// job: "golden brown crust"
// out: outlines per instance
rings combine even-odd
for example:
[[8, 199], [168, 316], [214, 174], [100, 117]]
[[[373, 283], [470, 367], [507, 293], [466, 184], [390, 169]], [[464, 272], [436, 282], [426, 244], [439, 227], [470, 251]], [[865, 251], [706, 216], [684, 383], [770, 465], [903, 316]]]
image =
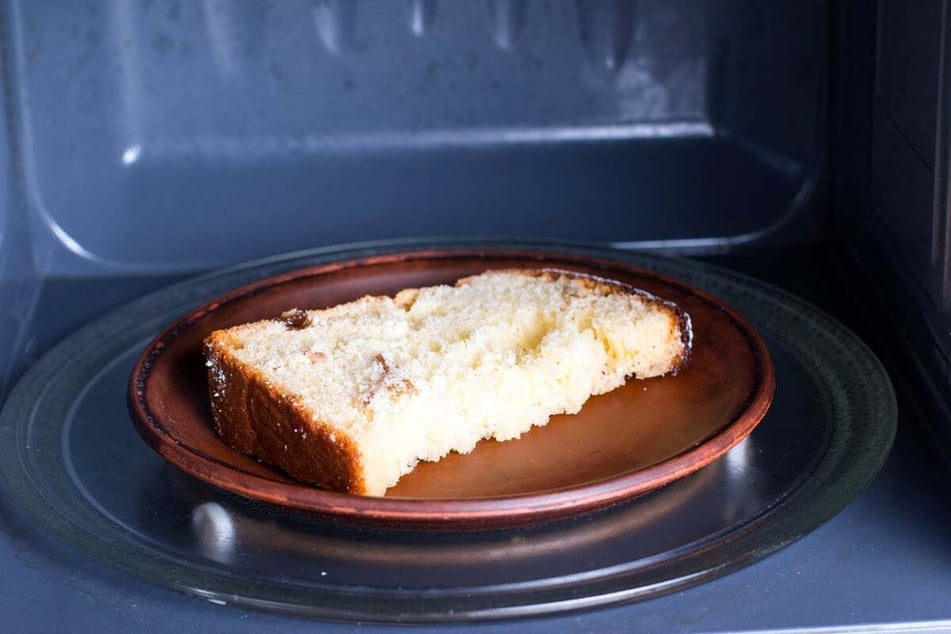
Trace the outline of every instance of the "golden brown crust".
[[295, 479], [332, 490], [363, 494], [366, 488], [359, 465], [359, 456], [353, 442], [340, 431], [306, 417], [294, 401], [272, 388], [256, 369], [239, 362], [227, 351], [227, 333], [218, 330], [205, 340], [205, 355], [208, 360], [209, 391], [217, 434], [230, 446], [236, 450], [253, 456], [265, 463], [278, 466]]

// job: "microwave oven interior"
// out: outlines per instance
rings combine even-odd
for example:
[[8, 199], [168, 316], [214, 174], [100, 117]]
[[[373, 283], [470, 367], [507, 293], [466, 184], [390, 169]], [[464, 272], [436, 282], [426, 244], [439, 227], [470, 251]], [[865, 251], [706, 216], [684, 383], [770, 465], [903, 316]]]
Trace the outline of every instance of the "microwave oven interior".
[[[897, 435], [879, 474], [811, 526], [760, 543], [687, 583], [627, 594], [622, 584], [591, 588], [576, 579], [569, 611], [526, 597], [521, 608], [467, 609], [488, 628], [548, 629], [702, 631], [839, 629], [864, 626], [921, 628], [951, 623], [945, 595], [951, 581], [946, 455], [951, 446], [951, 194], [948, 187], [951, 109], [951, 15], [945, 0], [773, 0], [484, 0], [234, 2], [227, 0], [88, 0], [42, 3], [0, 0], [0, 393], [8, 427], [30, 388], [49, 404], [62, 396], [31, 385], [54, 351], [82, 353], [73, 343], [144, 297], [169, 322], [179, 317], [156, 304], [211, 280], [238, 280], [243, 266], [442, 245], [511, 245], [612, 254], [703, 276], [732, 276], [770, 298], [789, 292], [871, 348], [898, 395]], [[425, 615], [394, 599], [376, 609], [357, 586], [334, 590], [350, 611], [290, 610], [287, 603], [231, 599], [158, 578], [83, 548], [83, 539], [21, 502], [7, 470], [0, 487], [0, 609], [20, 631], [44, 631], [64, 617], [81, 629], [298, 631], [315, 625], [345, 629], [355, 621], [437, 620], [451, 630], [452, 601]], [[443, 567], [431, 593], [455, 583], [453, 570], [474, 566], [505, 542], [535, 539], [564, 562], [579, 554], [570, 538], [601, 519], [580, 518], [543, 539], [530, 531], [438, 537], [441, 553], [456, 548], [468, 564]], [[329, 526], [315, 531], [340, 548], [390, 552], [409, 537]], [[302, 519], [254, 505], [241, 526], [260, 534]], [[493, 591], [543, 595], [564, 578], [548, 577], [540, 564], [532, 582], [495, 583]], [[113, 417], [127, 417], [123, 390], [100, 394], [75, 391]], [[165, 557], [160, 536], [144, 534], [144, 559]], [[101, 372], [127, 375], [126, 358]], [[24, 441], [21, 460], [44, 460]], [[778, 363], [779, 390], [792, 382]], [[122, 487], [123, 473], [112, 473], [109, 487]], [[174, 476], [167, 485], [188, 488], [191, 482]], [[242, 503], [221, 492], [224, 508]]]

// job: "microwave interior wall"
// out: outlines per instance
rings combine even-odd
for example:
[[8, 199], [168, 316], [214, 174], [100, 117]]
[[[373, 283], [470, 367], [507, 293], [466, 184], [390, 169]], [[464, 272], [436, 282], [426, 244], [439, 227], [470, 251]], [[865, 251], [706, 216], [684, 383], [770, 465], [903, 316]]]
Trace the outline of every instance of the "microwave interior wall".
[[[36, 3], [0, 0], [0, 110], [0, 394], [61, 335], [128, 296], [88, 289], [128, 289], [128, 295], [218, 267], [300, 249], [366, 240], [494, 236], [591, 242], [678, 255], [777, 254], [818, 245], [857, 287], [870, 288], [876, 310], [915, 327], [895, 344], [899, 357], [924, 378], [935, 407], [941, 408], [948, 381], [949, 254], [947, 248], [946, 2], [831, 2], [787, 0], [617, 0], [452, 2], [445, 0], [244, 3], [129, 0]], [[43, 315], [44, 295], [75, 287], [75, 315]]]

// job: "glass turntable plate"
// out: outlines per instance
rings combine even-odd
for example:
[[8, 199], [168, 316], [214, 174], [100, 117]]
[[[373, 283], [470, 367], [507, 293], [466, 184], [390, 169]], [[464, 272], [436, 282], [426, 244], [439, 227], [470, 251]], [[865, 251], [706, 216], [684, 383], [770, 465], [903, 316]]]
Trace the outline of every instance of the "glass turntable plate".
[[[0, 469], [16, 503], [29, 509], [56, 534], [90, 556], [141, 577], [209, 600], [328, 618], [412, 622], [484, 619], [555, 612], [642, 599], [708, 580], [756, 560], [802, 536], [841, 510], [878, 473], [895, 434], [896, 406], [889, 378], [867, 347], [839, 323], [798, 298], [744, 276], [699, 263], [561, 243], [432, 241], [379, 243], [302, 252], [221, 271], [174, 285], [123, 307], [74, 333], [39, 361], [13, 390], [0, 416]], [[150, 448], [137, 433], [127, 410], [127, 382], [139, 355], [167, 325], [224, 293], [291, 271], [341, 262], [434, 251], [489, 255], [532, 252], [543, 258], [591, 259], [657, 272], [718, 299], [745, 317], [766, 343], [775, 369], [776, 389], [770, 409], [748, 436], [708, 465], [635, 497], [566, 518], [462, 532], [361, 523], [255, 500], [182, 472]]]

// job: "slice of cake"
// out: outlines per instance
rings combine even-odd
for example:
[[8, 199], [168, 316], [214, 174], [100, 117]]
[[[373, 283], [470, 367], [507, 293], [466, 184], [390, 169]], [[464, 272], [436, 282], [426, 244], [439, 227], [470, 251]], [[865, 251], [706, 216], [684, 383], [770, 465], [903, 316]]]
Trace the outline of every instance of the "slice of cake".
[[421, 460], [435, 461], [452, 451], [469, 453], [481, 439], [511, 440], [556, 414], [577, 412], [589, 397], [621, 386], [628, 377], [647, 378], [675, 371], [688, 357], [691, 335], [689, 317], [672, 304], [619, 283], [570, 272], [550, 270], [502, 270], [462, 279], [455, 284], [403, 290], [394, 297], [367, 297], [323, 310], [290, 309], [277, 318], [215, 331], [205, 340], [211, 402], [218, 433], [231, 447], [278, 466], [297, 479], [332, 490], [380, 496]]

